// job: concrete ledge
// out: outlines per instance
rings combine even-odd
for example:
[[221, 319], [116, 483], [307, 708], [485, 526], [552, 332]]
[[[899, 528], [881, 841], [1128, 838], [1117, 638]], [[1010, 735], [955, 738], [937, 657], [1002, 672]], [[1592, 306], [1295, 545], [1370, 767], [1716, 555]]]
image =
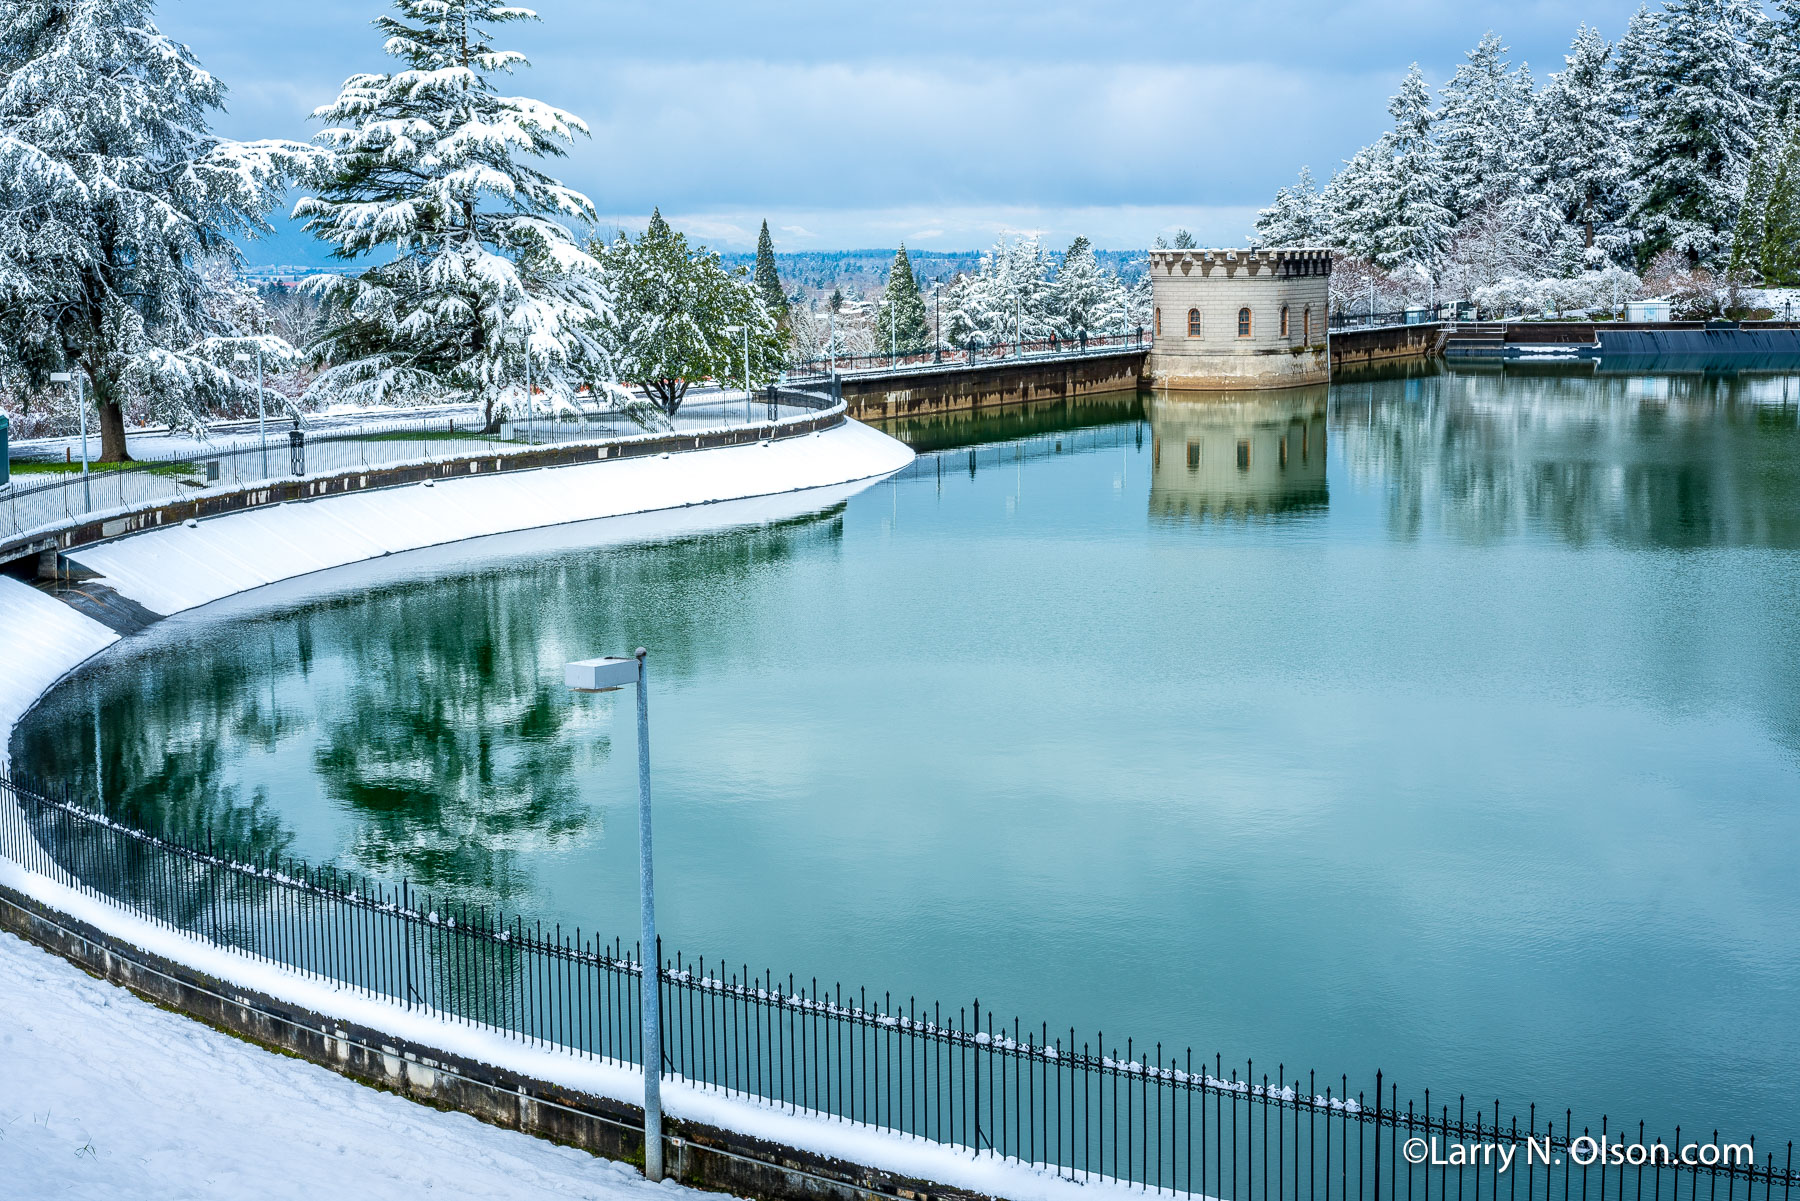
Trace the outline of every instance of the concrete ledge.
[[416, 483], [622, 459], [753, 444], [763, 440], [797, 437], [841, 425], [846, 419], [843, 409], [832, 409], [811, 417], [698, 433], [675, 433], [599, 443], [555, 446], [384, 467], [361, 467], [268, 482], [252, 487], [198, 493], [192, 497], [95, 515], [59, 528], [33, 530], [0, 543], [0, 564], [51, 550], [61, 552], [192, 519], [203, 519], [262, 507]]
[[[459, 1110], [487, 1123], [636, 1164], [643, 1163], [642, 1112], [638, 1107], [559, 1086], [316, 1013], [218, 979], [131, 946], [12, 889], [0, 885], [0, 930], [7, 930], [140, 997], [234, 1035], [438, 1109]], [[921, 1201], [991, 1201], [985, 1195], [910, 1178], [705, 1125], [665, 1116], [665, 1162], [672, 1177], [687, 1185], [777, 1201], [866, 1201], [873, 1197]]]

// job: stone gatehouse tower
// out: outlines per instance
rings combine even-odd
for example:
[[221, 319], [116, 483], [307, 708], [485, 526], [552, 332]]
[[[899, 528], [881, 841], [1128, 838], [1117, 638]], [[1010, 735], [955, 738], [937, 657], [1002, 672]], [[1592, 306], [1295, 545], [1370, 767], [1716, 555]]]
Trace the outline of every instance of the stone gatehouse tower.
[[1178, 390], [1222, 390], [1296, 386], [1329, 381], [1327, 338], [1328, 289], [1332, 258], [1330, 250], [1303, 248], [1251, 249], [1155, 249], [1148, 256], [1153, 288], [1153, 339], [1146, 370], [1154, 387]]

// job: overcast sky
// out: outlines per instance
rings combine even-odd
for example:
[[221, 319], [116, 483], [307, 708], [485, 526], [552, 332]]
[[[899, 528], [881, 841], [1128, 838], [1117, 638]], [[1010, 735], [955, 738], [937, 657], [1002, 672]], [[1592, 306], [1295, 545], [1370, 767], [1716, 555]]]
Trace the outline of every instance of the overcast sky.
[[[722, 249], [748, 249], [766, 216], [781, 250], [884, 247], [979, 248], [1001, 233], [1036, 230], [1055, 243], [1084, 232], [1103, 247], [1138, 248], [1180, 224], [1210, 243], [1237, 243], [1274, 190], [1308, 163], [1321, 180], [1386, 126], [1385, 102], [1410, 62], [1419, 60], [1435, 89], [1486, 29], [1495, 28], [1539, 77], [1562, 66], [1561, 56], [1582, 20], [1617, 38], [1637, 0], [1585, 0], [1580, 4], [1336, 0], [1226, 3], [919, 0], [896, 4], [540, 0], [541, 23], [506, 28], [500, 41], [533, 60], [505, 90], [542, 99], [580, 115], [593, 131], [554, 171], [592, 198], [604, 223], [640, 227], [653, 204], [696, 237]], [[374, 0], [164, 0], [157, 12], [163, 31], [189, 44], [232, 93], [220, 130], [235, 137], [311, 137], [309, 115], [351, 72], [389, 69], [369, 20], [380, 11]], [[288, 233], [250, 251], [255, 263], [320, 261], [307, 239]]]

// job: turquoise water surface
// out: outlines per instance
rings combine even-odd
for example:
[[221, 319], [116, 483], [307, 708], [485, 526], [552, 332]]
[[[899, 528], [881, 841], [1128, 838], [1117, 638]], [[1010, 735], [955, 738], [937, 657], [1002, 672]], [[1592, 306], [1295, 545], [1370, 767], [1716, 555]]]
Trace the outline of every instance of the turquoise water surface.
[[203, 829], [629, 940], [637, 920], [631, 696], [571, 696], [560, 684], [565, 659], [650, 648], [661, 930], [671, 951], [954, 1005], [1141, 1043], [1368, 1082], [1379, 1067], [1407, 1091], [1709, 1129], [1772, 1149], [1800, 1132], [1800, 526], [1800, 377], [1608, 375], [1584, 368], [1369, 376], [1324, 389], [1188, 401], [1128, 396], [895, 428], [923, 453], [902, 476], [798, 520], [631, 545], [578, 532], [551, 547], [494, 539], [438, 572], [353, 577], [302, 604], [169, 620], [57, 689], [14, 736], [18, 763], [167, 829]]

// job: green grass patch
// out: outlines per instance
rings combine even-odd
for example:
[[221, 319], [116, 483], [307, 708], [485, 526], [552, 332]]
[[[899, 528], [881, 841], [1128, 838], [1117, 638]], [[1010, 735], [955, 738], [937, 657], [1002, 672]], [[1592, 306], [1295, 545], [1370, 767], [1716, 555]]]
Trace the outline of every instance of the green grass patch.
[[[134, 470], [156, 475], [177, 477], [198, 474], [200, 469], [194, 464], [184, 462], [162, 463], [130, 462], [122, 463], [91, 462], [89, 468], [91, 473], [100, 473], [124, 470]], [[10, 475], [79, 475], [82, 469], [80, 462], [9, 460]]]

